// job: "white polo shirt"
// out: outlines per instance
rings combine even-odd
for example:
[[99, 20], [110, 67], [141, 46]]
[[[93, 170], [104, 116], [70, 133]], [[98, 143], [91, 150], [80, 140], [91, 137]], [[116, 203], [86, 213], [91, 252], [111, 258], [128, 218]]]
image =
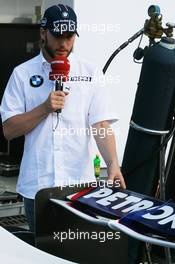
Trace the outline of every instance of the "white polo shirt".
[[[17, 186], [17, 192], [27, 198], [34, 198], [36, 194], [40, 189], [45, 188], [91, 181], [95, 180], [94, 176], [93, 159], [91, 152], [92, 150], [92, 143], [91, 138], [93, 133], [89, 133], [91, 125], [101, 121], [108, 120], [112, 122], [117, 120], [116, 114], [111, 109], [107, 86], [101, 85], [99, 79], [104, 77], [97, 68], [84, 61], [80, 61], [72, 54], [68, 57], [71, 67], [68, 81], [64, 85], [64, 89], [69, 90], [69, 95], [66, 96], [65, 107], [59, 115], [59, 124], [55, 131], [57, 120], [57, 113], [50, 113], [40, 124], [25, 136], [25, 141], [24, 150]], [[50, 64], [46, 61], [41, 52], [39, 55], [15, 68], [9, 80], [2, 100], [1, 109], [2, 122], [13, 116], [30, 111], [45, 101], [54, 87], [54, 82], [49, 80]]]

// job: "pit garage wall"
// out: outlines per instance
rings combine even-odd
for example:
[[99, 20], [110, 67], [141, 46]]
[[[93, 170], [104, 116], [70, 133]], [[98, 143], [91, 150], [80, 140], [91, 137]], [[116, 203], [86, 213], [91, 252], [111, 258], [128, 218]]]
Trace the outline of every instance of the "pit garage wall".
[[[114, 50], [143, 27], [145, 21], [148, 17], [147, 12], [149, 6], [153, 4], [160, 6], [164, 24], [168, 22], [175, 22], [174, 1], [170, 0], [164, 1], [165, 0], [156, 1], [144, 0], [140, 1], [136, 0], [128, 1], [124, 0], [122, 1], [110, 0], [106, 1], [96, 0], [90, 0], [86, 1], [80, 0], [74, 0], [74, 7], [78, 15], [80, 25], [81, 24], [89, 24], [91, 31], [84, 30], [80, 31], [80, 38], [77, 38], [75, 48], [75, 52], [81, 57], [94, 62], [102, 68], [103, 68], [107, 60]], [[116, 135], [119, 160], [121, 164], [128, 131], [128, 126], [133, 106], [136, 89], [141, 67], [139, 64], [134, 64], [132, 55], [139, 43], [139, 39], [131, 44], [116, 57], [108, 69], [106, 76], [115, 79], [113, 85], [108, 81], [106, 87], [111, 95], [113, 102], [114, 109], [118, 112], [119, 120], [115, 126]], [[148, 42], [147, 37], [145, 37], [142, 45], [143, 49]], [[111, 28], [110, 23], [116, 29], [112, 31], [107, 30]]]

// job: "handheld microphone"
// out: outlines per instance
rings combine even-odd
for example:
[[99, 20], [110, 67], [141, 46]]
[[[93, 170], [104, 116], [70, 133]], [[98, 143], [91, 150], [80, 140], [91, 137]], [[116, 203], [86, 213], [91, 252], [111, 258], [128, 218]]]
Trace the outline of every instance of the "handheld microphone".
[[[68, 57], [60, 56], [56, 56], [51, 62], [51, 70], [52, 70], [49, 74], [49, 79], [55, 81], [55, 91], [63, 91], [63, 82], [66, 82], [68, 79], [68, 77], [70, 69], [70, 64], [68, 59], [66, 58]], [[55, 111], [58, 113], [61, 113], [61, 109], [59, 109]]]

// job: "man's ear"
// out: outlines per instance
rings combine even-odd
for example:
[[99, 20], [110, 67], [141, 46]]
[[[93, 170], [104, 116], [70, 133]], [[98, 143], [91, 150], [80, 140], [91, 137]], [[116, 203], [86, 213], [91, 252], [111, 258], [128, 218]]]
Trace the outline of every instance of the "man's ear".
[[42, 28], [40, 28], [40, 37], [42, 42], [45, 41], [46, 30]]

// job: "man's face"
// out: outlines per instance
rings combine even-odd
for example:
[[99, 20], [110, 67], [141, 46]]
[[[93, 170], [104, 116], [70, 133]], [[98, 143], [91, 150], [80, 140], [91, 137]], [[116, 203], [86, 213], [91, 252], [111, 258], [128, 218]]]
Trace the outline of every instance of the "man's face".
[[76, 34], [74, 33], [70, 33], [66, 32], [61, 35], [60, 37], [56, 37], [50, 33], [47, 29], [45, 30], [41, 28], [40, 34], [41, 34], [42, 43], [42, 47], [47, 54], [50, 58], [54, 58], [56, 56], [63, 56], [67, 57], [70, 53], [72, 50], [75, 39]]

